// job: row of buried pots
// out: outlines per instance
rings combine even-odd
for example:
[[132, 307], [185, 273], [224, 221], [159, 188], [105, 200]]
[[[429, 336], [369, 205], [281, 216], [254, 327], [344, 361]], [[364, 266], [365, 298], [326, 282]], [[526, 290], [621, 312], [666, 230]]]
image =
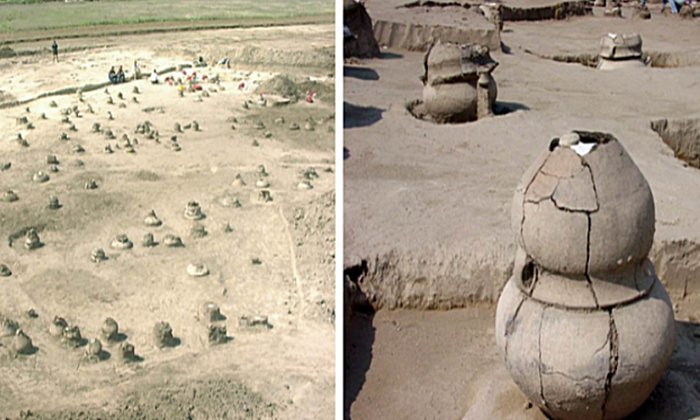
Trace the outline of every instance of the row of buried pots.
[[[420, 77], [424, 85], [422, 101], [415, 101], [409, 105], [410, 112], [416, 117], [440, 123], [454, 123], [472, 121], [493, 115], [497, 94], [497, 85], [491, 74], [498, 64], [492, 58], [487, 47], [476, 45], [462, 45], [438, 41], [430, 46], [424, 58], [424, 74]], [[601, 70], [610, 70], [633, 67], [642, 67], [646, 65], [642, 57], [642, 38], [637, 34], [627, 35], [609, 34], [601, 39], [599, 56], [597, 68]]]
[[[28, 228], [25, 234], [24, 248], [28, 250], [34, 250], [44, 246], [35, 228]], [[188, 202], [184, 212], [184, 217], [189, 220], [198, 221], [205, 217], [200, 205], [194, 201]], [[133, 248], [133, 242], [124, 234], [119, 234], [110, 243], [111, 248], [118, 250], [127, 250]], [[193, 277], [200, 277], [208, 275], [209, 271], [205, 264], [189, 264], [187, 268], [187, 274]], [[163, 244], [168, 247], [180, 247], [184, 246], [182, 240], [178, 235], [168, 234], [163, 237]], [[154, 210], [150, 210], [144, 220], [144, 224], [149, 227], [158, 227], [162, 225], [162, 221], [159, 219]], [[90, 258], [93, 262], [98, 263], [108, 260], [105, 251], [101, 248], [97, 248], [92, 251]], [[152, 233], [148, 233], [143, 236], [142, 246], [147, 247], [153, 247], [157, 245], [154, 235]], [[191, 233], [193, 237], [202, 237], [207, 235], [206, 229], [200, 225], [195, 225], [192, 229]], [[0, 277], [8, 277], [12, 275], [11, 269], [6, 264], [0, 264]], [[50, 202], [50, 208], [57, 209], [61, 207], [57, 198], [52, 196]], [[229, 233], [234, 231], [228, 222], [224, 226], [224, 232]]]
[[[134, 346], [126, 340], [126, 335], [120, 332], [118, 324], [113, 318], [109, 317], [104, 320], [100, 328], [100, 338], [94, 338], [87, 340], [83, 337], [77, 325], [69, 325], [64, 318], [55, 315], [48, 328], [48, 333], [69, 348], [86, 347], [83, 356], [83, 360], [94, 362], [102, 361], [108, 358], [109, 354], [103, 349], [102, 340], [110, 346], [117, 346], [118, 361], [127, 362], [138, 361], [142, 359], [135, 354]], [[227, 335], [226, 326], [221, 322], [227, 319], [222, 315], [218, 306], [212, 302], [206, 302], [201, 307], [197, 319], [206, 324], [208, 343], [213, 345], [226, 343], [232, 338]], [[30, 338], [19, 326], [18, 322], [0, 315], [0, 337], [12, 337], [12, 343], [8, 348], [16, 355], [30, 355], [36, 353], [37, 349]], [[160, 349], [168, 347], [174, 347], [180, 344], [180, 339], [174, 336], [172, 328], [168, 322], [160, 321], [153, 326], [153, 337], [155, 346]], [[256, 329], [271, 329], [272, 327], [266, 316], [242, 316], [239, 320], [239, 326], [243, 328]], [[26, 315], [31, 318], [37, 318], [38, 314], [33, 310], [29, 310]]]

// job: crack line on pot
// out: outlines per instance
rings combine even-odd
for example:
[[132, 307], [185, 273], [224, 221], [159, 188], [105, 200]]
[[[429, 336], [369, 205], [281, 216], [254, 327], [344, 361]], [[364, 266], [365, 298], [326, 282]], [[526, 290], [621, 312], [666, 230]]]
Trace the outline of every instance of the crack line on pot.
[[506, 323], [505, 331], [504, 333], [505, 337], [504, 338], [505, 342], [504, 351], [505, 359], [508, 360], [508, 352], [509, 336], [514, 332], [515, 326], [515, 322], [518, 316], [522, 306], [527, 298], [523, 297], [517, 307], [512, 318]]
[[522, 245], [524, 249], [527, 249], [524, 242], [525, 242], [524, 238], [523, 233], [525, 218], [525, 196], [528, 190], [534, 181], [538, 172], [542, 169], [548, 160], [551, 155], [547, 155], [537, 170], [533, 174], [531, 178], [526, 185], [523, 190], [523, 201], [524, 202], [520, 203], [522, 217], [521, 215], [520, 232], [520, 238], [523, 242]]
[[617, 372], [619, 361], [619, 341], [618, 334], [613, 314], [613, 310], [608, 310], [610, 327], [608, 335], [610, 343], [609, 370], [606, 376], [604, 388], [605, 394], [604, 400], [602, 406], [602, 418], [605, 418], [606, 407], [609, 400], [612, 384], [612, 380]]
[[538, 372], [540, 391], [540, 397], [542, 405], [547, 409], [548, 405], [544, 397], [543, 374], [542, 351], [541, 339], [542, 337], [542, 326], [544, 318], [545, 312], [548, 307], [544, 307], [541, 313], [539, 326], [538, 331]]
[[589, 272], [590, 256], [590, 247], [591, 221], [591, 217], [590, 213], [586, 212], [587, 219], [588, 223], [587, 229], [586, 250], [585, 276], [586, 278], [588, 287], [592, 295], [597, 308], [600, 308], [600, 305], [597, 296], [593, 287]]

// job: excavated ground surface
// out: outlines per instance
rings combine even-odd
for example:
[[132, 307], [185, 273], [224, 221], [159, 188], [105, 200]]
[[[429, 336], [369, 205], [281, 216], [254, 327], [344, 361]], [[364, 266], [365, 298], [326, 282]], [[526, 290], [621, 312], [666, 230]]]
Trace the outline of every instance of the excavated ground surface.
[[397, 48], [424, 51], [430, 45], [433, 40], [439, 38], [445, 41], [464, 43], [480, 43], [494, 50], [500, 48], [500, 40], [493, 24], [474, 8], [451, 4], [443, 7], [433, 6], [403, 7], [407, 5], [411, 6], [411, 2], [406, 0], [388, 0], [384, 1], [373, 1], [365, 3], [368, 13], [372, 19], [375, 37], [380, 47]]
[[[546, 420], [545, 416], [536, 408], [530, 406], [509, 375], [494, 342], [493, 307], [473, 306], [469, 308], [446, 311], [380, 311], [373, 317], [358, 315], [352, 317], [350, 332], [346, 334], [346, 404], [351, 403], [351, 419], [386, 418], [440, 418], [526, 420]], [[686, 320], [676, 322], [676, 348], [665, 376], [645, 404], [628, 419], [638, 420], [687, 420], [700, 416], [700, 398], [696, 395], [699, 387], [700, 328], [695, 317], [688, 321], [688, 313], [700, 314], [700, 300], [694, 297], [683, 302], [679, 308], [678, 318]]]
[[[653, 191], [656, 207], [656, 233], [651, 258], [676, 307], [678, 319], [689, 324], [679, 329], [680, 340], [672, 366], [640, 418], [660, 418], [652, 413], [663, 413], [663, 418], [689, 418], [699, 414], [694, 379], [698, 368], [691, 361], [698, 342], [692, 332], [700, 315], [697, 299], [700, 264], [700, 230], [695, 213], [700, 204], [700, 172], [682, 162], [650, 127], [651, 120], [699, 118], [700, 110], [694, 92], [700, 84], [695, 65], [602, 72], [589, 67], [552, 61], [541, 57], [597, 52], [600, 37], [610, 32], [640, 32], [646, 51], [680, 54], [698, 54], [697, 23], [659, 14], [660, 5], [652, 5], [651, 21], [603, 18], [599, 9], [592, 16], [545, 22], [506, 22], [502, 38], [505, 52], [492, 54], [500, 64], [493, 74], [499, 88], [498, 105], [513, 111], [504, 115], [463, 125], [436, 125], [415, 119], [405, 108], [406, 103], [421, 96], [422, 53], [388, 49], [385, 58], [354, 63], [345, 70], [345, 267], [366, 264], [365, 274], [359, 277], [361, 290], [378, 311], [374, 321], [363, 320], [365, 327], [349, 329], [361, 339], [351, 340], [360, 357], [346, 367], [352, 384], [346, 390], [352, 418], [371, 418], [379, 412], [390, 417], [412, 412], [413, 417], [434, 417], [436, 412], [452, 418], [537, 418], [536, 410], [522, 411], [525, 401], [510, 380], [497, 353], [493, 336], [493, 305], [510, 273], [515, 250], [510, 224], [512, 194], [522, 174], [550, 140], [574, 129], [609, 132], [616, 136], [645, 175]], [[468, 308], [449, 312], [385, 311], [394, 308], [443, 309]], [[485, 309], [473, 308], [476, 302], [484, 302]], [[423, 337], [413, 336], [413, 331], [422, 331]]]
[[[30, 55], [0, 60], [0, 83], [9, 96], [22, 99], [64, 87], [103, 82], [111, 64], [127, 68], [138, 57], [144, 72], [175, 66], [202, 54], [209, 61], [228, 55], [233, 61], [230, 69], [217, 66], [196, 69], [199, 75], [220, 76], [220, 85], [203, 81], [204, 92], [178, 94], [175, 87], [142, 80], [83, 93], [83, 103], [75, 94], [54, 96], [0, 111], [0, 163], [12, 163], [0, 173], [0, 191], [15, 190], [20, 200], [0, 203], [0, 262], [13, 270], [11, 277], [0, 277], [0, 315], [16, 320], [38, 349], [30, 356], [13, 357], [10, 336], [0, 339], [0, 418], [330, 418], [334, 411], [334, 117], [333, 97], [309, 104], [302, 100], [285, 106], [271, 106], [278, 98], [269, 91], [267, 107], [259, 104], [258, 85], [280, 73], [312, 79], [332, 91], [333, 24], [324, 25], [193, 32], [66, 40], [61, 44], [76, 47], [76, 52], [62, 54], [60, 63], [52, 65], [50, 55]], [[48, 334], [48, 327], [55, 314], [78, 326], [84, 338], [97, 338], [104, 318], [114, 317], [142, 360], [124, 365], [117, 359], [117, 347], [104, 342], [106, 360], [91, 364], [82, 358], [86, 348], [68, 349]], [[197, 312], [205, 301], [216, 302], [225, 318], [229, 342], [211, 346]], [[180, 345], [158, 350], [152, 337], [155, 322], [168, 321]], [[258, 165], [266, 165], [272, 202], [259, 202]], [[35, 226], [44, 245], [33, 251], [24, 249], [22, 231]], [[205, 218], [196, 222], [184, 218], [185, 205], [193, 199], [201, 204]], [[272, 328], [239, 326], [241, 316], [266, 315]], [[109, 246], [115, 236], [124, 233], [134, 242], [133, 249], [119, 251]], [[134, 131], [147, 119], [160, 134], [160, 143]], [[210, 275], [190, 278], [185, 271], [189, 263], [206, 263]], [[78, 131], [61, 122], [61, 110], [77, 105], [82, 117], [70, 116]], [[107, 141], [103, 134], [90, 132], [94, 122], [113, 130], [118, 140]], [[312, 189], [298, 189], [301, 173], [313, 168]], [[185, 247], [171, 248], [162, 244], [166, 234], [180, 235]], [[174, 132], [175, 121], [184, 126], [196, 119], [202, 131]], [[153, 208], [164, 224], [148, 228], [143, 220]], [[103, 247], [109, 259], [99, 264], [91, 262], [91, 251]], [[153, 233], [159, 245], [147, 249], [140, 242], [146, 233]], [[134, 154], [124, 153], [123, 134], [136, 141]], [[47, 209], [49, 195], [57, 195], [63, 205], [59, 210]], [[32, 182], [32, 175], [41, 169], [51, 177], [47, 183]], [[57, 155], [59, 172], [49, 172], [46, 155]], [[175, 134], [182, 151], [171, 151], [169, 142]], [[246, 186], [231, 185], [237, 173], [241, 173]], [[96, 179], [98, 189], [83, 189], [87, 180]], [[28, 148], [15, 141], [18, 131], [27, 139]], [[17, 123], [19, 117], [27, 117], [35, 129]], [[32, 50], [32, 43], [19, 43], [12, 48]], [[196, 227], [206, 229], [205, 237], [191, 231]], [[108, 143], [115, 153], [102, 153]], [[77, 154], [74, 146], [81, 145], [86, 151]], [[31, 307], [39, 317], [25, 315]], [[58, 140], [63, 131], [70, 139]], [[106, 103], [111, 94], [116, 104]], [[293, 122], [301, 129], [288, 129]]]

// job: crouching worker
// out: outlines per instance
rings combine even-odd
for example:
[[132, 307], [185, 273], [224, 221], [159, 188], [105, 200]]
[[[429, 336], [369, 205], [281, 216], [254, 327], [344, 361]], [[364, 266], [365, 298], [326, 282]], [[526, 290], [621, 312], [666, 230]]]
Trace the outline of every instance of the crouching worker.
[[124, 83], [126, 80], [125, 74], [122, 66], [120, 66], [116, 76], [117, 80], [117, 83]]
[[150, 76], [150, 82], [153, 84], [157, 84], [159, 83], [158, 78], [158, 74], [156, 70], [157, 69], [154, 69]]
[[112, 66], [109, 72], [108, 76], [109, 80], [112, 84], [116, 84], [117, 82], [117, 75], [114, 67]]

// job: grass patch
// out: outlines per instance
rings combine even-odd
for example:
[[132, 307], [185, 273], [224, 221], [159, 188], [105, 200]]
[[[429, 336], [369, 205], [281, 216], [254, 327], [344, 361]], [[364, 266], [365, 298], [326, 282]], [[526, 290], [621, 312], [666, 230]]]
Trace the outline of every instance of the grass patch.
[[110, 0], [67, 3], [60, 1], [22, 0], [0, 0], [0, 32], [11, 32], [54, 29], [115, 24], [129, 24], [184, 21], [279, 19], [332, 14], [334, 10], [334, 0], [151, 0]]

